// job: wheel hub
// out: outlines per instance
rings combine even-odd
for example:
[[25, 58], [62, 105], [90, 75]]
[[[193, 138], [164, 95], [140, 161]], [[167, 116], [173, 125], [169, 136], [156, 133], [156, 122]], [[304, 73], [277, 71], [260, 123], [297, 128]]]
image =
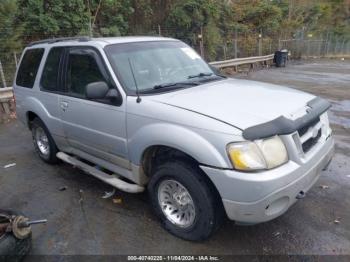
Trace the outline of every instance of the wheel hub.
[[37, 127], [35, 130], [35, 135], [34, 140], [35, 138], [35, 143], [36, 143], [40, 151], [43, 155], [48, 155], [50, 150], [49, 145], [48, 137], [47, 136], [44, 131], [41, 127]]
[[165, 180], [160, 183], [158, 190], [158, 201], [163, 213], [170, 222], [177, 226], [185, 228], [190, 227], [193, 223], [196, 215], [195, 206], [191, 196], [187, 189], [180, 183], [174, 180]]
[[178, 206], [183, 206], [189, 203], [190, 201], [190, 199], [189, 199], [187, 194], [183, 192], [181, 193], [176, 192], [176, 193], [173, 194], [173, 198], [176, 202]]

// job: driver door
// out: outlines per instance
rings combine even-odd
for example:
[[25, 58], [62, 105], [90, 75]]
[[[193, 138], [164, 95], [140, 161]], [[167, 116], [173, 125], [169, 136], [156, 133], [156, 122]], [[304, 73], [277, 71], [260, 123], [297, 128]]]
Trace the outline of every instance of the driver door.
[[107, 99], [95, 101], [87, 99], [85, 93], [86, 85], [95, 82], [104, 81], [112, 88], [116, 88], [111, 78], [108, 73], [103, 60], [98, 51], [91, 47], [72, 47], [67, 50], [65, 57], [65, 75], [64, 80], [67, 90], [67, 96], [61, 96], [59, 103], [64, 132], [72, 152], [78, 155], [88, 154], [115, 164], [119, 165], [123, 162], [125, 167], [127, 157], [126, 132], [125, 124], [126, 118], [125, 106], [121, 102], [111, 101]]

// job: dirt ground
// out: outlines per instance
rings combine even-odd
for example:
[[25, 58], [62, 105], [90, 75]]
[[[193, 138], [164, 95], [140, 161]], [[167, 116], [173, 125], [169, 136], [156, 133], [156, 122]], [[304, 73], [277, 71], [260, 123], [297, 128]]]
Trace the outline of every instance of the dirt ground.
[[[337, 60], [313, 61], [315, 62], [296, 62], [283, 69], [270, 68], [238, 76], [255, 80], [280, 84], [303, 90], [329, 99], [333, 105], [330, 117], [336, 140], [336, 154], [328, 170], [323, 172], [320, 179], [303, 200], [299, 201], [284, 215], [273, 221], [254, 226], [237, 226], [228, 220], [211, 239], [201, 243], [193, 243], [177, 239], [163, 230], [151, 211], [145, 194], [137, 195], [117, 192], [114, 197], [117, 201], [101, 198], [105, 191], [112, 190], [109, 186], [65, 164], [51, 166], [43, 163], [35, 154], [30, 133], [22, 124], [16, 121], [0, 125], [0, 207], [20, 210], [33, 219], [48, 218], [48, 225], [38, 225], [33, 228], [33, 245], [31, 254], [85, 254], [141, 254], [190, 254], [194, 255], [213, 254], [219, 255], [232, 254], [250, 254], [254, 255], [271, 254], [346, 254], [350, 255], [350, 81], [350, 62]], [[16, 163], [16, 166], [4, 169], [5, 164]], [[65, 191], [60, 191], [60, 187], [66, 187]]]

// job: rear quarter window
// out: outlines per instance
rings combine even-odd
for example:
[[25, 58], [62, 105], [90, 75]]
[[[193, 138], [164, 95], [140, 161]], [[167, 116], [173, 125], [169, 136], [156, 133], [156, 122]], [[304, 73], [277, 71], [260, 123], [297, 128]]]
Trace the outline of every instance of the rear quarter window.
[[44, 49], [40, 48], [41, 49], [37, 48], [38, 49], [30, 49], [26, 51], [24, 55], [18, 71], [16, 81], [16, 85], [19, 86], [30, 88], [32, 88], [34, 84], [40, 63], [42, 59], [44, 51]]

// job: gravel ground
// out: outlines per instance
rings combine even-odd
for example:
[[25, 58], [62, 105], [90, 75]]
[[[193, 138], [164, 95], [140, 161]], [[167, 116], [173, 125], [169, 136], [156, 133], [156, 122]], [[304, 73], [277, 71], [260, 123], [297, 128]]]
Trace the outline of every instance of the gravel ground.
[[[67, 165], [51, 166], [43, 163], [34, 152], [30, 133], [21, 123], [14, 121], [0, 126], [0, 207], [20, 210], [33, 219], [48, 218], [48, 224], [33, 227], [33, 246], [31, 254], [51, 255], [56, 254], [142, 254], [214, 254], [218, 255], [233, 254], [250, 254], [254, 255], [271, 254], [350, 254], [350, 163], [350, 61], [324, 60], [322, 61], [293, 63], [282, 69], [273, 68], [254, 72], [239, 77], [280, 84], [303, 90], [329, 99], [333, 105], [330, 118], [336, 140], [336, 154], [328, 170], [323, 172], [321, 178], [304, 199], [300, 201], [281, 217], [270, 222], [253, 226], [237, 226], [228, 220], [211, 239], [201, 243], [192, 243], [178, 239], [165, 232], [152, 214], [145, 194], [135, 195], [119, 192], [114, 195], [120, 203], [115, 203], [110, 199], [101, 199], [102, 195], [111, 188], [99, 181]], [[5, 169], [3, 165], [16, 162], [16, 166]], [[66, 191], [58, 190], [65, 185]]]

